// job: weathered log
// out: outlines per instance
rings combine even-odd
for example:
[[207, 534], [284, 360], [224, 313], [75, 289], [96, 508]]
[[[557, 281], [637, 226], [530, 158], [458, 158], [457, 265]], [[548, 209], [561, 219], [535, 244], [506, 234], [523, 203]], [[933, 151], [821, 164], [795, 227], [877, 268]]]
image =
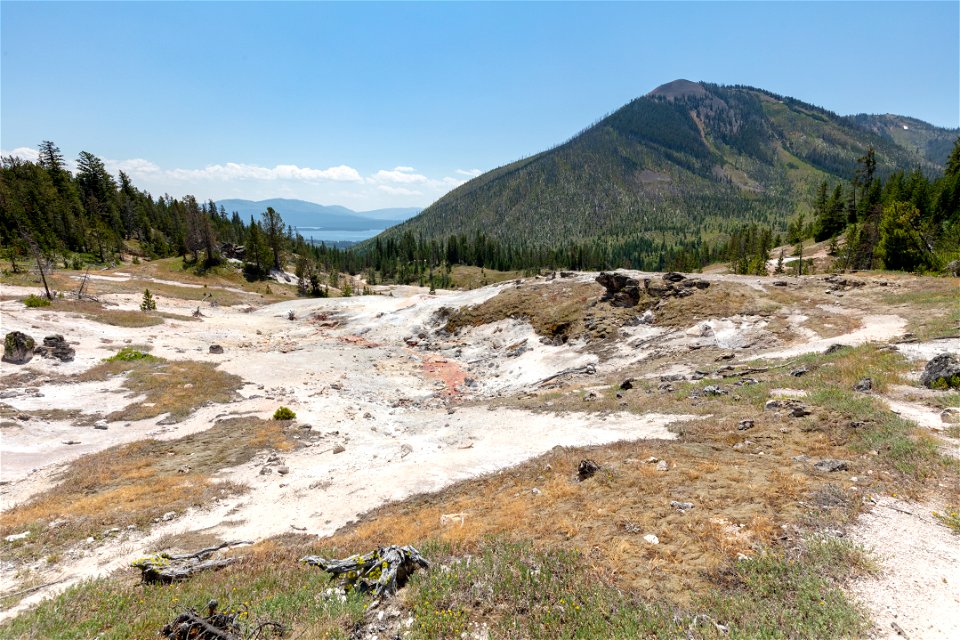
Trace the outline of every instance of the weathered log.
[[429, 568], [429, 562], [423, 558], [417, 549], [411, 546], [389, 546], [379, 548], [371, 553], [354, 555], [342, 560], [328, 559], [317, 556], [306, 556], [300, 561], [320, 568], [340, 578], [340, 585], [347, 591], [356, 589], [362, 592], [371, 592], [375, 598], [392, 595], [405, 584], [410, 575], [418, 568]]
[[202, 549], [193, 553], [174, 555], [164, 552], [141, 558], [132, 563], [132, 566], [141, 570], [143, 582], [149, 584], [167, 584], [184, 580], [201, 571], [223, 568], [236, 562], [237, 558], [207, 559], [215, 552], [221, 549], [242, 544], [251, 544], [247, 541], [236, 541]]

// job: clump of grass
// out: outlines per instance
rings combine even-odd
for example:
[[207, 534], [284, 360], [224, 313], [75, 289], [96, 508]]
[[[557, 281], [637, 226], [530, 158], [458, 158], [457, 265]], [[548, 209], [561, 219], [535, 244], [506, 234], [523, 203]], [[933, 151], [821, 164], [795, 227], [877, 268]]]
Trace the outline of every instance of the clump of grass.
[[856, 637], [866, 629], [865, 616], [845, 595], [840, 587], [841, 583], [853, 574], [872, 571], [873, 566], [863, 550], [846, 541], [834, 538], [808, 540], [796, 557], [791, 558], [780, 552], [766, 551], [751, 559], [738, 561], [726, 579], [725, 589], [716, 591], [704, 600], [707, 609], [715, 619], [729, 625], [731, 634], [737, 637], [803, 638]]
[[35, 294], [30, 294], [24, 298], [22, 302], [26, 307], [30, 308], [49, 307], [51, 304], [51, 300], [44, 296], [39, 296]]
[[936, 511], [932, 513], [935, 518], [950, 529], [956, 534], [960, 534], [960, 511], [956, 508], [950, 508], [941, 513]]
[[105, 359], [104, 362], [132, 362], [140, 360], [146, 360], [155, 361], [159, 359], [156, 357], [130, 347], [124, 347], [114, 355]]
[[296, 413], [287, 407], [281, 406], [274, 412], [273, 416], [273, 420], [282, 421], [292, 420], [296, 418]]

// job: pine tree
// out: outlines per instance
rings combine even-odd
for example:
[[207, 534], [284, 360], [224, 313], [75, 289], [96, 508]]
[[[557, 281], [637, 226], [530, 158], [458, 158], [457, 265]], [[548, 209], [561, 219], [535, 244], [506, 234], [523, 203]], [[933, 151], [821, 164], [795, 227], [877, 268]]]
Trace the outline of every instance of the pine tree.
[[155, 311], [157, 308], [156, 302], [148, 288], [144, 290], [142, 301], [140, 307], [143, 312]]

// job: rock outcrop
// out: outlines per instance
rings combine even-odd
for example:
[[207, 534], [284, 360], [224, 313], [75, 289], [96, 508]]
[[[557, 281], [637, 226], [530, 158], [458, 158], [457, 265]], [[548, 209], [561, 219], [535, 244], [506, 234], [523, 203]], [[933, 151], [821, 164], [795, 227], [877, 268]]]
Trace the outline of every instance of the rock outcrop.
[[59, 333], [54, 335], [45, 337], [42, 345], [36, 347], [35, 353], [47, 358], [54, 358], [64, 362], [74, 361], [75, 351]]
[[955, 388], [960, 387], [960, 357], [950, 353], [942, 353], [930, 360], [925, 367], [920, 379], [921, 383], [929, 388]]
[[13, 331], [5, 335], [4, 350], [2, 361], [14, 364], [25, 364], [31, 360], [34, 354], [35, 342], [33, 338], [19, 331]]
[[705, 289], [709, 287], [709, 282], [700, 279], [690, 278], [675, 272], [669, 272], [662, 275], [660, 279], [650, 278], [644, 278], [642, 282], [637, 279], [618, 272], [601, 272], [595, 280], [608, 290], [602, 299], [610, 301], [613, 306], [626, 307], [636, 306], [644, 295], [654, 299], [659, 299], [671, 297], [681, 297], [692, 295], [695, 289]]

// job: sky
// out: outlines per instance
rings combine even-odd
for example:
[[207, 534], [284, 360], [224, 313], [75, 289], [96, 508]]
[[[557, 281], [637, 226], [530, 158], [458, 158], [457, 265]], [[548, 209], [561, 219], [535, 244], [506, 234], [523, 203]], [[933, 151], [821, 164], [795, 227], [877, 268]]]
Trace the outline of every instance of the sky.
[[960, 2], [760, 2], [510, 3], [10, 2], [0, 3], [0, 153], [32, 158], [41, 140], [53, 140], [70, 160], [85, 150], [103, 159], [111, 171], [125, 170], [137, 186], [154, 194], [193, 195], [200, 199], [292, 197], [362, 210], [426, 205], [475, 175], [559, 144], [627, 102], [677, 78], [756, 86], [841, 113], [897, 113], [951, 128], [960, 125]]

